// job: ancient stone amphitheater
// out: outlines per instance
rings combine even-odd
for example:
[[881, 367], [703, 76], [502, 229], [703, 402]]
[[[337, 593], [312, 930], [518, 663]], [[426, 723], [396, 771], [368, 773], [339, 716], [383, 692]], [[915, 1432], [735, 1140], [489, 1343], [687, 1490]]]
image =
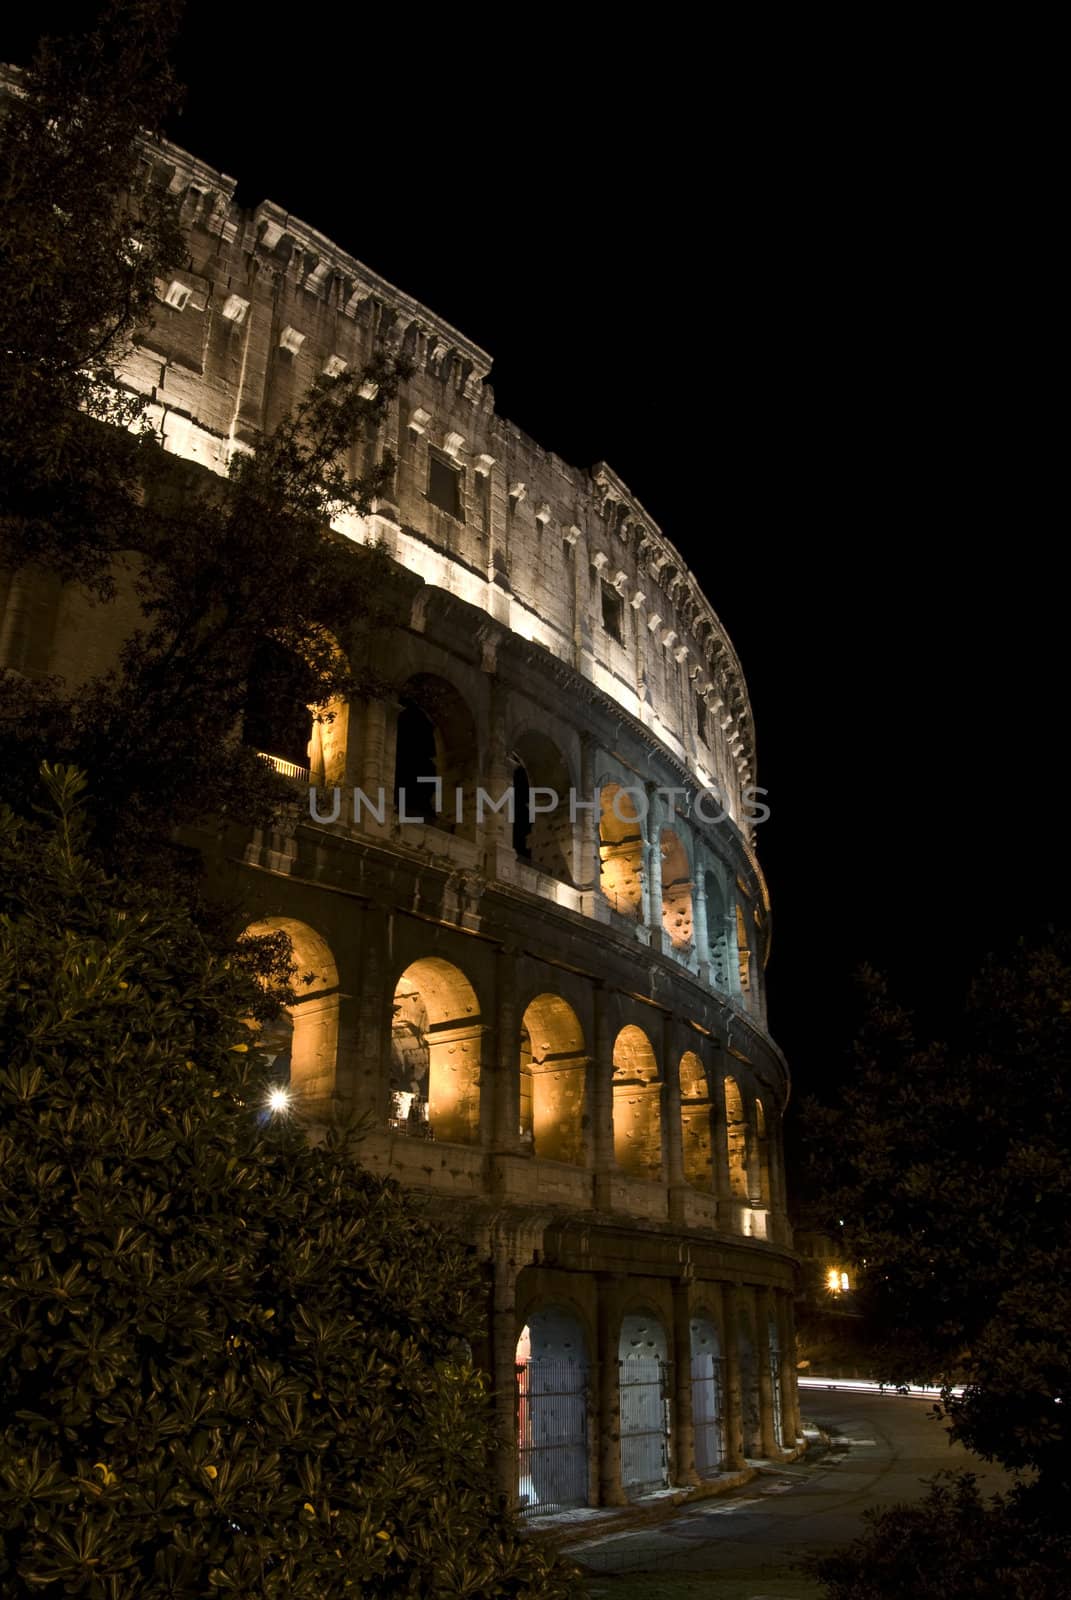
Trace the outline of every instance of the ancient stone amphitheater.
[[[330, 723], [262, 696], [246, 718], [246, 735], [294, 781], [303, 803], [292, 827], [272, 835], [233, 833], [206, 845], [222, 878], [240, 882], [258, 928], [285, 928], [311, 984], [271, 1043], [294, 1105], [313, 1119], [337, 1100], [368, 1112], [367, 1163], [405, 1185], [433, 1192], [491, 1267], [490, 1338], [474, 1355], [492, 1374], [501, 1423], [500, 1486], [528, 1513], [621, 1501], [794, 1449], [798, 1431], [791, 1308], [793, 1257], [785, 1210], [781, 1129], [789, 1082], [784, 1059], [767, 1033], [764, 976], [771, 918], [751, 821], [759, 812], [752, 718], [742, 669], [718, 618], [674, 547], [610, 467], [574, 468], [495, 413], [487, 353], [307, 226], [270, 203], [240, 210], [231, 180], [166, 145], [150, 156], [181, 203], [193, 267], [160, 286], [155, 323], [121, 376], [148, 397], [163, 448], [214, 473], [289, 410], [316, 375], [360, 367], [378, 347], [404, 351], [414, 366], [392, 410], [385, 441], [398, 457], [393, 489], [365, 520], [339, 520], [339, 533], [359, 544], [379, 543], [396, 565], [383, 617], [347, 642], [357, 669], [373, 664], [390, 691], [340, 705]], [[25, 577], [9, 585], [0, 660], [28, 672], [84, 676], [105, 647], [80, 594]]]

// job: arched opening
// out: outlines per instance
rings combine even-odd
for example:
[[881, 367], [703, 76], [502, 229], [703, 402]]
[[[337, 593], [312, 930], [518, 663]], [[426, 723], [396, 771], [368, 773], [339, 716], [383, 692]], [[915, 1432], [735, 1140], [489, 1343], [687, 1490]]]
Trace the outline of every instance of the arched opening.
[[762, 1453], [760, 1399], [755, 1349], [750, 1320], [746, 1311], [740, 1310], [738, 1321], [738, 1342], [741, 1391], [741, 1415], [744, 1457], [750, 1459], [761, 1459]]
[[724, 1080], [724, 1094], [725, 1098], [727, 1158], [730, 1192], [733, 1198], [746, 1201], [749, 1197], [747, 1166], [747, 1124], [739, 1085], [733, 1076], [727, 1075]]
[[708, 870], [705, 876], [708, 936], [713, 981], [715, 986], [725, 992], [730, 992], [728, 951], [729, 947], [728, 931], [726, 923], [726, 901], [718, 875]]
[[620, 1169], [633, 1177], [652, 1182], [661, 1181], [662, 1153], [660, 1104], [661, 1086], [656, 1058], [646, 1032], [634, 1025], [626, 1025], [615, 1039], [613, 1055], [613, 1122], [615, 1159]]
[[642, 826], [632, 795], [618, 785], [610, 784], [603, 788], [600, 795], [600, 887], [605, 898], [616, 912], [638, 922], [642, 916], [643, 888], [643, 837]]
[[663, 893], [662, 916], [663, 927], [675, 950], [691, 946], [693, 937], [693, 915], [691, 869], [684, 846], [675, 830], [666, 828], [661, 831], [660, 842], [662, 861], [662, 887]]
[[470, 839], [475, 833], [475, 774], [479, 747], [474, 719], [462, 697], [450, 683], [431, 674], [417, 674], [400, 688], [395, 753], [395, 801], [400, 824], [423, 823]]
[[[570, 778], [563, 758], [551, 740], [540, 732], [529, 731], [518, 738], [513, 755], [514, 818], [512, 843], [518, 857], [549, 876], [567, 883], [573, 883], [573, 829], [569, 806]], [[559, 798], [553, 810], [539, 810], [531, 816], [530, 805], [533, 789], [550, 790]], [[546, 793], [535, 796], [538, 807], [549, 805], [550, 799]]]
[[390, 1123], [394, 1131], [460, 1143], [478, 1143], [480, 1131], [480, 1079], [482, 1031], [477, 998], [468, 980], [458, 968], [435, 956], [415, 961], [400, 977], [395, 990], [392, 1034]]
[[588, 1363], [583, 1331], [577, 1317], [568, 1309], [548, 1307], [530, 1312], [516, 1347], [518, 1426], [518, 1503], [524, 1514], [533, 1515], [588, 1504]]
[[536, 1157], [579, 1165], [584, 1165], [584, 1133], [586, 1125], [586, 1079], [587, 1059], [582, 1028], [572, 1008], [558, 996], [544, 993], [531, 1002], [523, 1015], [520, 1052], [521, 1135], [531, 1138]]
[[724, 1367], [717, 1329], [708, 1317], [698, 1316], [692, 1319], [690, 1327], [691, 1352], [692, 1402], [696, 1466], [699, 1476], [704, 1479], [715, 1478], [725, 1454], [724, 1427]]
[[340, 1001], [338, 971], [331, 951], [325, 940], [309, 926], [292, 918], [268, 917], [249, 926], [242, 937], [253, 938], [284, 932], [290, 940], [293, 959], [290, 987], [297, 997], [285, 1014], [264, 1026], [259, 1043], [272, 1057], [272, 1074], [280, 1088], [287, 1088], [296, 1105], [326, 1099], [334, 1092], [336, 1079]]
[[679, 1068], [682, 1151], [684, 1178], [690, 1185], [709, 1192], [713, 1185], [710, 1096], [706, 1072], [699, 1056], [690, 1050], [682, 1056]]
[[761, 1099], [755, 1100], [756, 1148], [758, 1167], [758, 1195], [762, 1205], [769, 1208], [771, 1202], [770, 1161], [770, 1152], [765, 1111]]
[[619, 1341], [621, 1484], [632, 1498], [666, 1487], [669, 1480], [669, 1403], [670, 1397], [666, 1333], [657, 1317], [643, 1313], [625, 1315], [621, 1327]]
[[266, 638], [256, 643], [250, 660], [242, 722], [242, 743], [256, 750], [283, 776], [308, 779], [313, 721], [312, 704], [315, 692], [311, 670], [298, 656], [274, 639]]

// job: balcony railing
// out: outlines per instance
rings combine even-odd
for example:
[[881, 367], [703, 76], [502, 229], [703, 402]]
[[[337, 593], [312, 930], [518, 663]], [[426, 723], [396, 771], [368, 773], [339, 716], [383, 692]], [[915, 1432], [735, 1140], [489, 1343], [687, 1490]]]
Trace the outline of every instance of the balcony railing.
[[258, 750], [257, 756], [266, 762], [278, 773], [285, 778], [303, 783], [307, 783], [309, 779], [309, 768], [292, 762], [281, 757], [264, 752]]

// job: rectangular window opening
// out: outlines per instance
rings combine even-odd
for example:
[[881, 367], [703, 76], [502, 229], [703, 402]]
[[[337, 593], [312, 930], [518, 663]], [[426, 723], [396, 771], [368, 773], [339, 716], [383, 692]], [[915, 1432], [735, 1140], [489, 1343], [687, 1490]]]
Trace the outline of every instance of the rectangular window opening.
[[623, 601], [621, 595], [606, 581], [602, 579], [602, 622], [604, 630], [618, 643], [623, 643]]
[[427, 498], [433, 505], [460, 521], [464, 521], [461, 493], [461, 471], [435, 452], [430, 450]]

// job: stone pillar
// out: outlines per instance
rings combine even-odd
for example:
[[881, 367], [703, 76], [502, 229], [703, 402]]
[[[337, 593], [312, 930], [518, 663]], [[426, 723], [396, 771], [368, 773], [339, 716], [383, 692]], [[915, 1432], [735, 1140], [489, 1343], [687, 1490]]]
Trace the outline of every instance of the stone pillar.
[[515, 1504], [517, 1488], [517, 1448], [516, 1331], [515, 1301], [516, 1271], [508, 1243], [496, 1240], [493, 1260], [492, 1369], [495, 1419], [494, 1477], [496, 1489], [511, 1507]]
[[669, 1212], [671, 1220], [683, 1221], [685, 1184], [683, 1166], [682, 1131], [679, 1062], [675, 1045], [675, 1019], [672, 1014], [666, 1012], [663, 1016], [661, 1046], [663, 1089], [663, 1126], [664, 1178], [669, 1190]]
[[[491, 677], [490, 724], [487, 759], [487, 778], [481, 782], [496, 803], [511, 787], [513, 780], [512, 766], [508, 758], [506, 723], [505, 693], [497, 677]], [[481, 826], [481, 839], [484, 870], [492, 878], [510, 877], [515, 862], [512, 827], [507, 809], [498, 810], [486, 809]]]
[[792, 1295], [784, 1291], [778, 1291], [776, 1297], [780, 1332], [782, 1411], [784, 1430], [784, 1443], [789, 1447], [794, 1447], [801, 1434], [797, 1374], [797, 1360]]
[[[580, 793], [577, 800], [582, 803], [577, 812], [576, 828], [578, 837], [574, 837], [574, 850], [576, 854], [576, 883], [582, 893], [596, 895], [599, 890], [601, 867], [599, 843], [599, 815], [598, 800], [595, 794], [595, 742], [590, 734], [582, 732], [580, 742]], [[566, 797], [561, 796], [561, 804], [567, 804]], [[585, 902], [585, 910], [593, 914]]]
[[643, 823], [644, 837], [644, 909], [651, 947], [661, 951], [664, 947], [662, 866], [661, 837], [662, 825], [662, 802], [655, 785], [649, 785], [647, 791], [647, 815]]
[[693, 938], [699, 969], [699, 976], [704, 983], [712, 984], [711, 955], [709, 940], [707, 899], [706, 894], [706, 872], [698, 862], [695, 871], [693, 890]]
[[760, 1412], [760, 1433], [763, 1456], [768, 1459], [777, 1459], [780, 1447], [776, 1435], [776, 1422], [771, 1365], [771, 1346], [769, 1334], [769, 1321], [772, 1308], [771, 1291], [767, 1288], [755, 1289], [755, 1330]]
[[675, 1443], [672, 1481], [677, 1484], [697, 1484], [699, 1480], [695, 1459], [691, 1357], [691, 1333], [693, 1286], [689, 1279], [680, 1279], [673, 1284], [673, 1337], [675, 1428], [673, 1434]]
[[726, 991], [732, 996], [741, 997], [742, 993], [740, 978], [739, 953], [735, 905], [734, 902], [724, 918], [726, 957]]
[[516, 977], [516, 951], [510, 947], [504, 947], [497, 953], [495, 991], [496, 1011], [494, 1028], [486, 1042], [487, 1055], [481, 1067], [481, 1142], [492, 1145], [497, 1152], [514, 1152], [520, 1149], [519, 1041], [520, 1026], [517, 1010]]
[[389, 1113], [389, 1058], [393, 1009], [393, 994], [384, 957], [388, 948], [387, 931], [387, 913], [377, 906], [368, 906], [363, 913], [359, 990], [357, 996], [357, 1068], [354, 1098], [357, 1110], [371, 1110], [377, 1130], [382, 1128]]
[[725, 1392], [724, 1397], [724, 1469], [734, 1471], [744, 1467], [741, 1376], [739, 1356], [739, 1290], [735, 1284], [725, 1284], [714, 1298], [721, 1300], [720, 1317], [724, 1365]]
[[727, 1127], [724, 1080], [725, 1076], [723, 1052], [719, 1049], [715, 1051], [711, 1100], [713, 1115], [713, 1146], [712, 1159], [714, 1170], [714, 1187], [717, 1200], [717, 1220], [720, 1231], [734, 1231], [735, 1219], [728, 1165]]
[[617, 1279], [600, 1274], [596, 1280], [597, 1291], [598, 1381], [596, 1438], [598, 1442], [598, 1502], [602, 1505], [624, 1505], [626, 1498], [621, 1481], [620, 1437], [619, 1296]]
[[611, 1186], [616, 1167], [614, 1150], [613, 1113], [613, 1048], [608, 1011], [609, 998], [605, 987], [600, 981], [593, 985], [594, 1017], [594, 1050], [590, 1068], [590, 1101], [592, 1113], [595, 1178], [594, 1183], [594, 1197], [596, 1209], [611, 1210]]

